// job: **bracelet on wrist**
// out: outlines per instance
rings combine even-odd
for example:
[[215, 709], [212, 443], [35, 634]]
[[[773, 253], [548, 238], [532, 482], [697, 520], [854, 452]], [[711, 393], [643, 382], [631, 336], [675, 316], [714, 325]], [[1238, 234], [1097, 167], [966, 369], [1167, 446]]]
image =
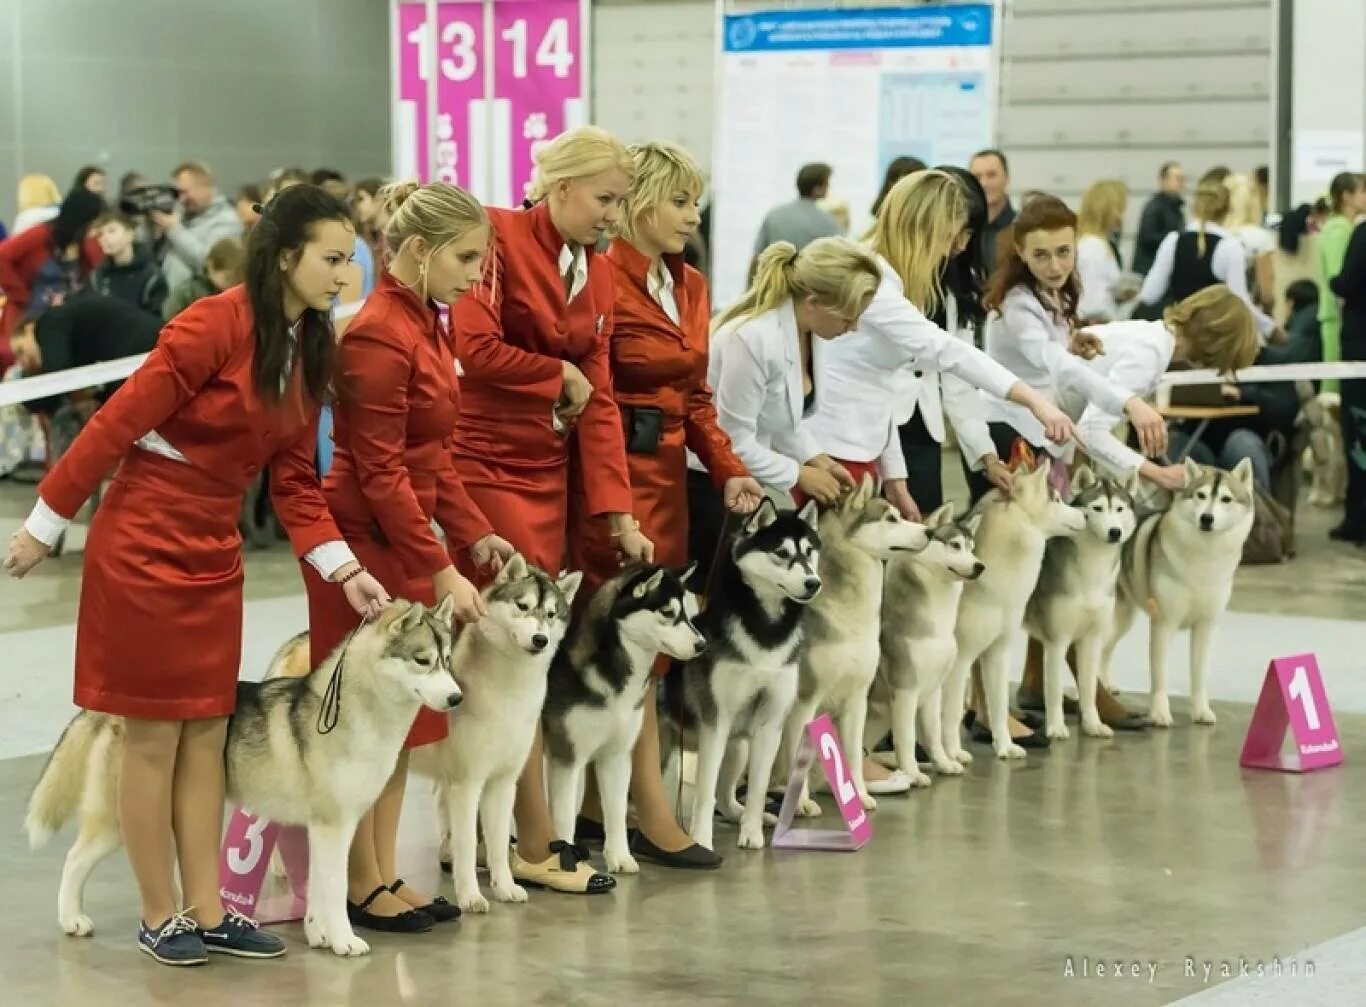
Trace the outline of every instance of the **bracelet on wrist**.
[[339, 586], [343, 585], [362, 574], [367, 572], [364, 566], [358, 565], [355, 569], [346, 574], [335, 582]]

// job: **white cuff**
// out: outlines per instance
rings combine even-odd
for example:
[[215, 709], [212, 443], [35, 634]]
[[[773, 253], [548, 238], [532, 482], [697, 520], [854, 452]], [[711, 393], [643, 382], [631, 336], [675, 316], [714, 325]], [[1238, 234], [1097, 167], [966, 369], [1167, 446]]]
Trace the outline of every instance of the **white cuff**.
[[325, 543], [309, 551], [303, 558], [326, 580], [331, 580], [333, 574], [343, 566], [356, 561], [356, 557], [345, 541], [338, 540]]
[[39, 497], [24, 525], [25, 530], [34, 538], [50, 548], [55, 546], [56, 542], [71, 522], [57, 513]]

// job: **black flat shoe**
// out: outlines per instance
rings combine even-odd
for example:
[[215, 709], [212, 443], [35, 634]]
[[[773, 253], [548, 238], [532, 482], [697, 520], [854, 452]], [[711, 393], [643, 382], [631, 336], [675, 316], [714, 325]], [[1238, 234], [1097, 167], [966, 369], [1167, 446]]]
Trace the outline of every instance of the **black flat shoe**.
[[643, 833], [637, 832], [631, 841], [630, 847], [632, 854], [663, 866], [680, 869], [703, 870], [719, 868], [724, 860], [712, 851], [698, 844], [694, 844], [679, 852], [667, 852], [654, 845]]
[[1112, 719], [1101, 718], [1102, 722], [1114, 730], [1138, 732], [1146, 730], [1152, 725], [1146, 715], [1136, 712], [1126, 711], [1123, 716]]
[[[449, 922], [459, 919], [462, 911], [443, 896], [438, 895], [433, 898], [431, 902], [418, 910], [429, 915], [437, 923]], [[388, 889], [391, 893], [397, 895], [399, 889], [405, 885], [404, 879], [399, 879]]]
[[1366, 527], [1356, 526], [1345, 521], [1329, 531], [1329, 537], [1333, 540], [1360, 544], [1366, 541]]
[[[1016, 699], [1017, 705], [1022, 712], [1042, 713], [1046, 712], [1045, 701], [1042, 695], [1026, 691], [1022, 688], [1017, 691]], [[1079, 715], [1079, 707], [1078, 700], [1072, 697], [1064, 696], [1063, 712], [1066, 717], [1074, 717]], [[1027, 718], [1021, 718], [1027, 723]], [[1031, 724], [1029, 726], [1041, 726]]]
[[605, 841], [605, 831], [603, 823], [578, 814], [575, 825], [575, 842], [582, 843], [586, 842], [599, 843]]
[[[1010, 739], [1016, 744], [1026, 749], [1046, 750], [1050, 748], [1050, 739], [1040, 731], [1034, 729], [1029, 735]], [[983, 724], [974, 722], [970, 729], [971, 740], [977, 743], [989, 746], [993, 744], [992, 732]]]
[[364, 900], [358, 904], [346, 901], [348, 920], [355, 926], [382, 932], [399, 933], [420, 933], [432, 930], [436, 921], [429, 913], [418, 909], [411, 909], [395, 916], [380, 916], [369, 912], [368, 908], [380, 894], [389, 892], [388, 886], [380, 885]]
[[1044, 727], [1045, 722], [1045, 718], [1042, 713], [1028, 710], [1021, 710], [1017, 718], [1022, 723], [1033, 730], [1038, 730]]

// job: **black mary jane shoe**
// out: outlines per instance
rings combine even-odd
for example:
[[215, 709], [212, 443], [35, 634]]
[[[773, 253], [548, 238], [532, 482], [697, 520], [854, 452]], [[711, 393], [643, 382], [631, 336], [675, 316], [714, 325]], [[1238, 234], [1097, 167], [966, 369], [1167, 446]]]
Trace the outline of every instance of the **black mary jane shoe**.
[[630, 849], [632, 854], [662, 866], [681, 869], [704, 870], [719, 868], [724, 859], [705, 847], [695, 843], [681, 851], [673, 852], [664, 851], [651, 842], [642, 832], [637, 831], [630, 841]]
[[369, 912], [368, 907], [381, 895], [390, 891], [387, 886], [380, 885], [364, 900], [358, 904], [346, 901], [348, 920], [355, 926], [376, 931], [395, 933], [420, 933], [432, 930], [436, 922], [432, 915], [420, 909], [412, 909], [394, 916], [382, 916]]
[[[978, 720], [970, 710], [964, 719], [964, 725], [969, 731], [970, 739], [976, 743], [989, 746], [993, 744], [992, 731], [985, 725]], [[1011, 738], [1012, 742], [1025, 749], [1046, 750], [1050, 748], [1050, 740], [1039, 728], [1033, 728], [1031, 733], [1022, 737]]]
[[[420, 907], [420, 911], [429, 915], [437, 923], [451, 922], [460, 918], [462, 911], [443, 896], [437, 894], [427, 906]], [[397, 897], [398, 892], [405, 884], [404, 879], [398, 879], [388, 890]]]
[[[1018, 690], [1016, 696], [1016, 703], [1023, 714], [1043, 714], [1046, 710], [1044, 698], [1038, 694]], [[1069, 696], [1064, 696], [1063, 705], [1063, 712], [1065, 717], [1079, 717], [1079, 703], [1077, 699]], [[1022, 722], [1029, 723], [1029, 717], [1021, 717]], [[1037, 726], [1031, 723], [1030, 726]]]

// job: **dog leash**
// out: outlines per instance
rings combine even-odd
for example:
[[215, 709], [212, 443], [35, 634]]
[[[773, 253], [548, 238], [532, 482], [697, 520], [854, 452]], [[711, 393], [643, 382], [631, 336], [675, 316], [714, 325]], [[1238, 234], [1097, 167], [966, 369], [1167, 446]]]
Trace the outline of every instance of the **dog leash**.
[[335, 729], [339, 720], [341, 703], [341, 686], [345, 660], [350, 644], [361, 629], [367, 624], [367, 620], [363, 618], [347, 637], [343, 644], [320, 705], [316, 725], [317, 732], [323, 736]]

